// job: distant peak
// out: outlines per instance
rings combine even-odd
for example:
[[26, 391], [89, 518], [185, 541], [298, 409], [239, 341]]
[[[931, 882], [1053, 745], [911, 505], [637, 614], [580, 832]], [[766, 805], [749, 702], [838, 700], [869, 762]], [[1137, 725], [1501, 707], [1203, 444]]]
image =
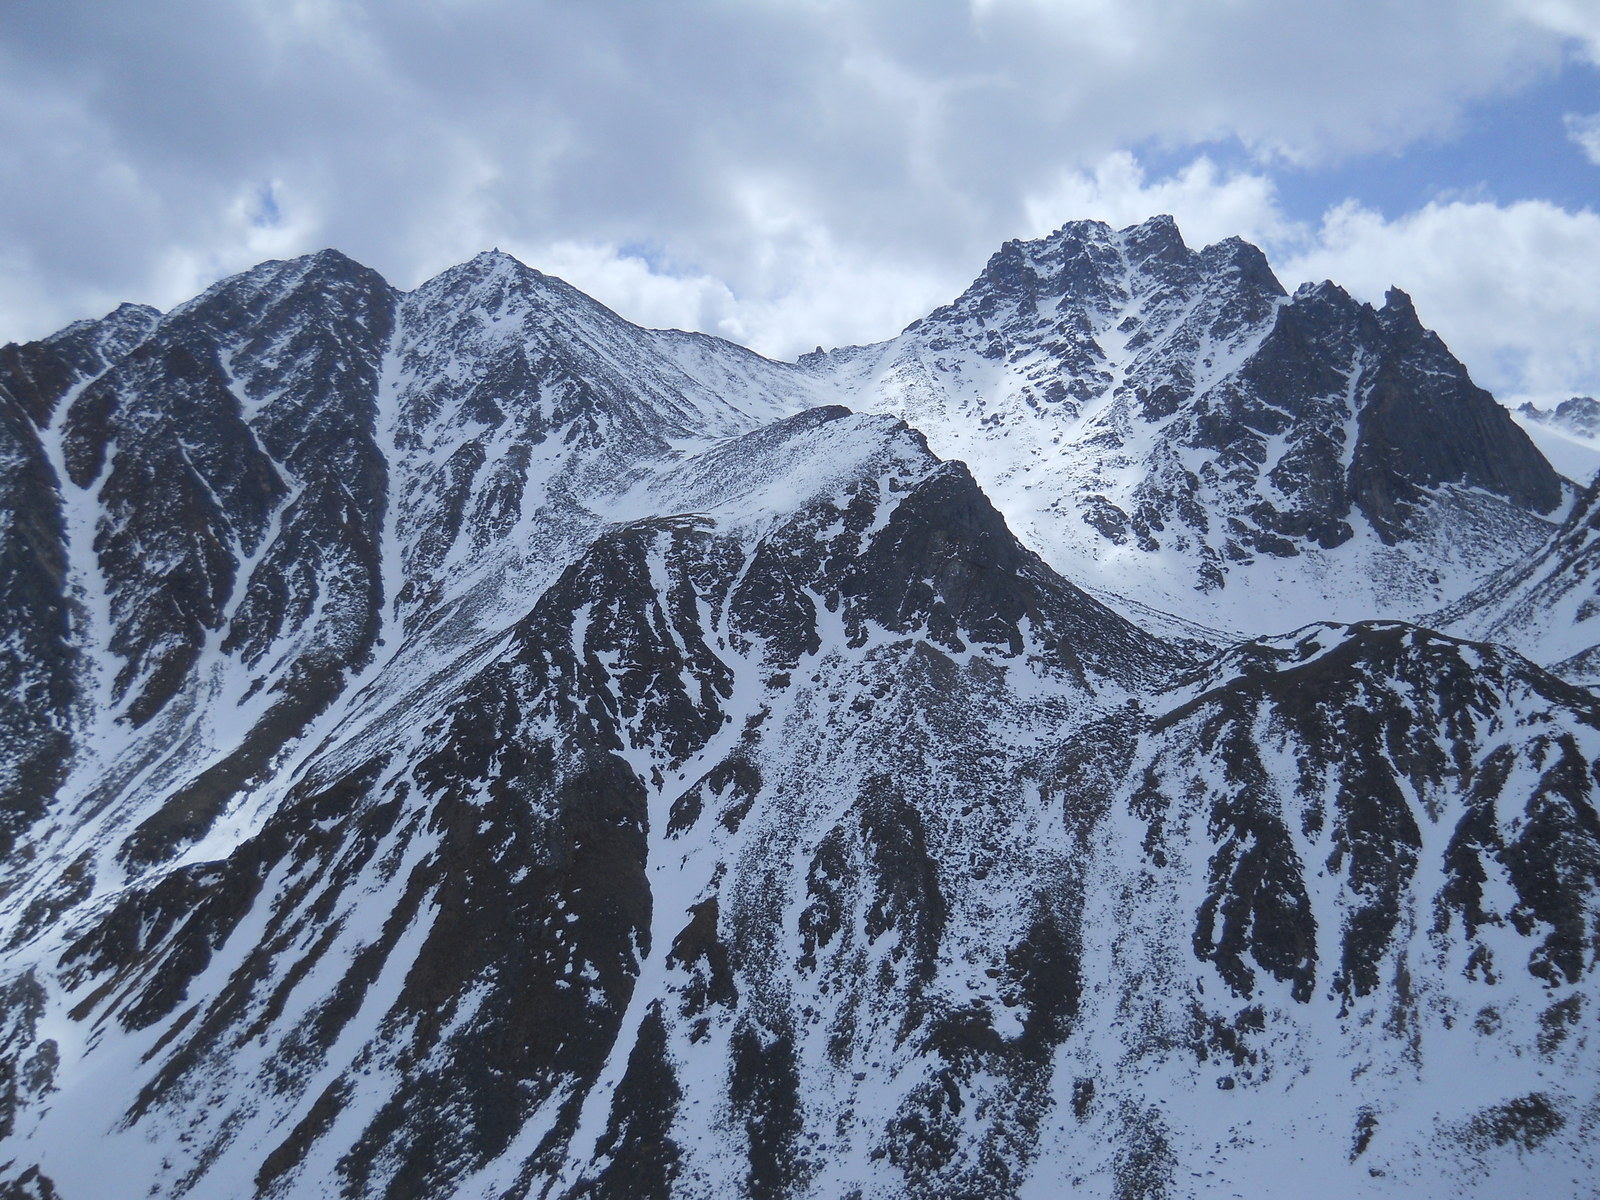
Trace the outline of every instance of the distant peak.
[[335, 248], [328, 247], [288, 261], [289, 268], [297, 268], [304, 274], [314, 273], [347, 277], [377, 274], [372, 269]]
[[1068, 221], [1050, 233], [1032, 241], [1012, 239], [1004, 243], [993, 258], [1024, 258], [1030, 251], [1056, 249], [1076, 245], [1110, 243], [1115, 237], [1133, 245], [1169, 247], [1187, 252], [1187, 248], [1174, 217], [1169, 214], [1157, 214], [1144, 221], [1114, 231], [1111, 225], [1102, 220], [1090, 218]]
[[1132, 232], [1136, 231], [1154, 234], [1171, 234], [1181, 236], [1174, 215], [1162, 213], [1154, 215], [1148, 218], [1143, 222], [1127, 228], [1123, 232]]
[[1232, 271], [1266, 292], [1280, 296], [1288, 294], [1274, 273], [1264, 252], [1254, 244], [1239, 237], [1233, 236], [1205, 248], [1202, 254], [1202, 260], [1213, 267]]
[[528, 296], [548, 292], [553, 286], [559, 289], [560, 281], [552, 276], [547, 276], [500, 249], [483, 250], [467, 260], [448, 267], [424, 283], [418, 290], [425, 291], [441, 289], [474, 291], [485, 288]]
[[1128, 247], [1137, 249], [1146, 255], [1167, 258], [1179, 257], [1190, 252], [1173, 217], [1168, 214], [1158, 214], [1142, 222], [1119, 231], [1119, 236]]
[[481, 252], [472, 258], [467, 265], [484, 272], [495, 271], [505, 271], [520, 274], [526, 273], [535, 276], [543, 274], [507, 252], [496, 247]]
[[[1042, 248], [1054, 248], [1076, 244], [1108, 242], [1112, 235], [1111, 227], [1105, 222], [1094, 219], [1068, 221], [1052, 232], [1026, 245]], [[1002, 247], [1002, 251], [1014, 245], [1020, 247], [1025, 243], [1009, 242]]]
[[1099, 219], [1087, 218], [1065, 222], [1047, 240], [1058, 238], [1079, 238], [1109, 235], [1112, 231], [1109, 224]]
[[1383, 306], [1385, 310], [1392, 311], [1397, 315], [1408, 315], [1415, 316], [1415, 309], [1414, 304], [1409, 294], [1397, 287], [1390, 287], [1386, 292]]
[[1331, 298], [1348, 298], [1348, 293], [1344, 288], [1330, 280], [1325, 279], [1318, 282], [1303, 282], [1297, 288], [1294, 294], [1296, 298], [1306, 297]]
[[1385, 294], [1384, 302], [1378, 314], [1380, 320], [1390, 331], [1406, 331], [1410, 333], [1421, 333], [1424, 329], [1411, 298], [1406, 292], [1397, 287], [1390, 287]]
[[343, 265], [358, 265], [355, 261], [338, 249], [331, 247], [327, 247], [304, 256], [304, 261], [312, 263], [321, 263]]
[[148, 304], [129, 302], [125, 302], [118, 305], [111, 313], [107, 314], [107, 319], [115, 318], [121, 320], [141, 320], [160, 317], [162, 311]]
[[76, 322], [68, 329], [86, 327], [98, 324], [105, 333], [113, 337], [124, 337], [145, 332], [153, 328], [163, 315], [161, 310], [145, 304], [124, 302], [108, 313], [99, 322], [87, 321]]
[[252, 287], [275, 281], [297, 284], [302, 281], [319, 281], [331, 278], [349, 280], [366, 277], [381, 280], [377, 272], [334, 248], [328, 247], [316, 251], [286, 259], [270, 259], [244, 271], [219, 281], [214, 287], [226, 289], [241, 285]]
[[112, 344], [120, 343], [128, 347], [146, 335], [156, 326], [163, 316], [161, 310], [147, 304], [123, 303], [105, 317], [101, 324], [106, 336]]

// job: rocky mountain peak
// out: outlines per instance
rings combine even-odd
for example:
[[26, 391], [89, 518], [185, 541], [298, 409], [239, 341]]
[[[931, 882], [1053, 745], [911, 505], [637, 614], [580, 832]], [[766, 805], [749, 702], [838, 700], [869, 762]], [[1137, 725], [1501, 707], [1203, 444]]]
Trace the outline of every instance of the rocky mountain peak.
[[1524, 402], [1517, 411], [1524, 416], [1581, 438], [1600, 439], [1600, 401], [1593, 397], [1581, 396], [1561, 401], [1553, 410], [1542, 410], [1530, 402]]
[[[1286, 293], [1260, 249], [1236, 237], [1193, 251], [1168, 217], [1119, 230], [1095, 221], [1074, 222], [1037, 241], [1006, 243], [964, 294], [881, 347], [805, 360], [807, 372], [840, 381], [849, 404], [899, 415], [927, 433], [936, 453], [962, 459], [1029, 541], [1066, 574], [1108, 591], [1126, 588], [1161, 597], [1156, 605], [1205, 624], [1265, 632], [1303, 606], [1305, 587], [1323, 590], [1338, 616], [1414, 615], [1458, 595], [1482, 572], [1522, 556], [1544, 539], [1564, 496], [1562, 481], [1396, 289], [1377, 310], [1328, 282]], [[1365, 580], [1355, 592], [1327, 585], [1336, 576]], [[1188, 585], [1173, 589], [1173, 561], [1184, 562]], [[1459, 574], [1440, 574], [1440, 557], [1463, 563]]]
[[449, 268], [422, 284], [415, 293], [415, 305], [434, 305], [471, 312], [480, 308], [491, 321], [503, 321], [537, 311], [573, 321], [581, 314], [603, 313], [614, 320], [621, 320], [596, 302], [559, 280], [521, 262], [510, 254], [497, 249], [481, 253], [466, 262]]
[[1409, 294], [1397, 287], [1386, 288], [1383, 306], [1379, 311], [1380, 319], [1393, 328], [1403, 327], [1410, 330], [1422, 331], [1422, 324], [1417, 316], [1414, 304]]
[[1271, 268], [1265, 253], [1253, 244], [1235, 236], [1207, 246], [1201, 251], [1202, 263], [1208, 274], [1231, 274], [1238, 277], [1240, 288], [1271, 296], [1283, 296], [1287, 294], [1283, 286]]
[[1537, 515], [1553, 514], [1565, 498], [1561, 479], [1502, 405], [1472, 382], [1464, 366], [1452, 356], [1437, 335], [1423, 326], [1408, 295], [1398, 289], [1390, 289], [1376, 317], [1383, 335], [1370, 395], [1360, 414], [1356, 449], [1349, 473], [1357, 504], [1383, 539], [1394, 542], [1412, 535], [1417, 514], [1425, 507], [1423, 488], [1452, 484], [1480, 488]]

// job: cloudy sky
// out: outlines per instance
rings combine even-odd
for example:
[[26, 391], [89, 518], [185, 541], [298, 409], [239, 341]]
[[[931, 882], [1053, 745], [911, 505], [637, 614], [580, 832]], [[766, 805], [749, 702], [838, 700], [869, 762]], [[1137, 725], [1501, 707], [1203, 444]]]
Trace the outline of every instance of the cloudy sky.
[[131, 298], [165, 307], [256, 261], [335, 245], [405, 287], [493, 245], [575, 283], [635, 321], [717, 332], [773, 355], [883, 338], [961, 290], [1000, 242], [1090, 215], [1120, 224], [1171, 211], [1193, 246], [1237, 233], [1265, 246], [1286, 285], [1327, 276], [1368, 299], [1397, 283], [1486, 385], [1508, 400], [1600, 392], [1600, 2], [1592, 0], [148, 0], [6, 0], [0, 7], [0, 341], [33, 337]]

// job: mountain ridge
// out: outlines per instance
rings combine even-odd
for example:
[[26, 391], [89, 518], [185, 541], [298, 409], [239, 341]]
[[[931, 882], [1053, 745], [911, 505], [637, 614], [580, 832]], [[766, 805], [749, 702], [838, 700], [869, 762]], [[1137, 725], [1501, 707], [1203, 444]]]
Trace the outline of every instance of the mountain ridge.
[[[1109, 592], [1130, 591], [1179, 617], [1248, 636], [1278, 632], [1308, 608], [1345, 617], [1416, 616], [1465, 591], [1480, 570], [1454, 547], [1470, 546], [1473, 557], [1501, 566], [1533, 550], [1571, 494], [1520, 430], [1418, 321], [1408, 298], [1393, 290], [1382, 310], [1358, 303], [1333, 284], [1306, 285], [1288, 296], [1256, 248], [1234, 238], [1193, 252], [1168, 217], [1118, 231], [1098, 222], [1075, 222], [1034, 243], [1008, 242], [961, 298], [878, 347], [801, 358], [809, 370], [838, 378], [860, 407], [892, 412], [925, 430], [941, 454], [965, 459], [1029, 541], [1065, 573]], [[1407, 441], [1413, 419], [1433, 441]]]
[[[1510, 649], [1399, 621], [1507, 566], [1450, 628], [1510, 637], [1502, 611], [1552, 612], [1585, 585], [1591, 495], [1563, 484], [1396, 292], [1377, 310], [1326, 284], [1285, 293], [1258, 250], [1237, 239], [1192, 252], [1168, 218], [1118, 232], [1091, 222], [1002, 248], [965, 294], [886, 343], [778, 364], [705, 335], [639, 329], [556, 279], [489, 252], [403, 294], [337, 251], [259, 266], [162, 315], [132, 307], [0, 356], [0, 450], [8, 459], [0, 596], [11, 600], [0, 670], [0, 806], [12, 844], [0, 862], [0, 1187], [27, 1196], [802, 1196], [1263, 1195], [1480, 1195], [1579, 1188], [1595, 1171], [1595, 966], [1600, 963], [1600, 701]], [[1350, 600], [1343, 572], [1377, 561], [1395, 578]], [[1324, 600], [1375, 619], [1325, 623]], [[1117, 552], [1082, 580], [1059, 567]], [[1258, 597], [1248, 623], [1217, 595]]]

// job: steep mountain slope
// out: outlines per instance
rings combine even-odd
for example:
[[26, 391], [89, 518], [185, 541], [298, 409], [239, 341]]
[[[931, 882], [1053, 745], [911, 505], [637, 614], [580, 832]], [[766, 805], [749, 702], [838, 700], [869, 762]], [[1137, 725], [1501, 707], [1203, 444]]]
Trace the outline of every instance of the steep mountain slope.
[[[250, 1185], [318, 1188], [337, 1177], [358, 1194], [425, 1195], [484, 1171], [470, 1189], [551, 1175], [589, 1127], [585, 1093], [646, 1019], [647, 1006], [629, 1003], [637, 978], [664, 979], [691, 907], [740, 913], [753, 939], [770, 937], [756, 879], [724, 894], [719, 879], [749, 845], [793, 844], [821, 809], [849, 808], [867, 784], [970, 809], [1026, 748], [1169, 673], [1177, 657], [1056, 577], [1014, 542], [964, 470], [937, 462], [914, 434], [893, 422], [822, 408], [712, 450], [654, 484], [658, 495], [693, 496], [698, 514], [623, 524], [603, 533], [511, 631], [495, 655], [433, 707], [400, 711], [313, 759], [281, 807], [227, 856], [166, 871], [71, 920], [32, 930], [54, 961], [43, 1020], [69, 1010], [104, 1041], [87, 1053], [127, 1064], [117, 1086], [57, 1096], [34, 1134], [63, 1193], [99, 1190], [134, 1161], [171, 1194], [238, 1195]], [[1036, 813], [980, 812], [938, 833], [999, 876], [1027, 880], [1027, 859], [1000, 855]], [[82, 1127], [128, 1128], [102, 1161], [71, 1160]], [[930, 864], [883, 862], [886, 913], [925, 898], [900, 898], [902, 864], [931, 882]], [[879, 837], [917, 813], [904, 798], [883, 799]], [[193, 1108], [189, 1096], [238, 1096], [239, 1104]], [[500, 1048], [486, 1076], [483, 1047]]]
[[[994, 278], [889, 345], [786, 366], [701, 335], [642, 330], [508, 256], [487, 253], [405, 294], [335, 252], [255, 268], [164, 316], [133, 308], [0, 355], [0, 449], [7, 455], [0, 770], [8, 846], [0, 895], [0, 1196], [199, 1197], [1297, 1195], [1488, 1195], [1574, 1192], [1595, 1174], [1600, 1048], [1590, 1034], [1600, 949], [1600, 712], [1594, 696], [1503, 650], [1390, 623], [1315, 626], [1220, 653], [1153, 636], [1070, 582], [1018, 538], [979, 484], [1020, 444], [1006, 496], [1027, 498], [1030, 436], [1080, 436], [1076, 478], [1123, 510], [1141, 598], [1214, 618], [1274, 561], [1308, 604], [1358, 541], [1395, 569], [1371, 602], [1415, 600], [1410, 569], [1473, 521], [1532, 537], [1563, 486], [1519, 440], [1494, 460], [1501, 419], [1397, 297], [1376, 313], [1325, 287], [1287, 298], [1242, 243], [1190, 253], [1158, 223], [1003, 250]], [[915, 396], [918, 419], [949, 434], [983, 370], [993, 414], [970, 470], [894, 415], [851, 412], [830, 397]], [[1059, 286], [1070, 297], [1046, 337], [1027, 305]], [[1011, 420], [1015, 372], [1031, 371], [1038, 416]], [[1238, 361], [1200, 386], [1194, 365], [1227, 345]], [[1139, 472], [1160, 460], [1191, 464], [1195, 487]], [[957, 335], [1003, 348], [995, 360], [964, 357]], [[892, 393], [918, 362], [928, 387]]]
[[1327, 283], [1286, 295], [1258, 249], [1235, 238], [1192, 252], [1167, 217], [1117, 232], [1098, 222], [1075, 222], [1034, 243], [1008, 242], [964, 295], [883, 345], [808, 356], [801, 365], [841, 387], [852, 406], [899, 415], [926, 433], [938, 454], [965, 459], [1022, 537], [1069, 577], [1205, 624], [1248, 633], [1274, 633], [1299, 623], [1308, 610], [1331, 616], [1413, 616], [1459, 596], [1475, 579], [1537, 547], [1564, 500], [1561, 481], [1512, 420], [1419, 321], [1408, 299], [1396, 290], [1377, 311]]
[[[682, 453], [680, 445], [748, 428], [783, 411], [752, 368], [743, 390], [708, 391], [679, 361], [688, 356], [669, 339], [645, 334], [565, 286], [498, 255], [485, 255], [402, 297], [369, 270], [329, 252], [288, 263], [271, 263], [221, 284], [161, 320], [142, 312], [145, 340], [73, 387], [42, 428], [23, 413], [15, 422], [19, 483], [34, 482], [11, 537], [45, 528], [54, 538], [14, 554], [20, 601], [45, 606], [19, 636], [60, 639], [62, 622], [74, 620], [73, 656], [27, 648], [14, 671], [46, 666], [55, 673], [28, 686], [90, 698], [78, 731], [79, 763], [47, 825], [35, 831], [43, 853], [78, 855], [88, 844], [121, 846], [113, 875], [203, 834], [219, 813], [275, 770], [308, 728], [336, 725], [349, 705], [386, 703], [470, 653], [517, 617], [612, 514], [594, 511]], [[68, 722], [61, 701], [47, 716], [56, 764]], [[29, 375], [6, 382], [7, 395], [26, 395]], [[37, 706], [21, 704], [15, 723], [38, 722]], [[723, 354], [741, 363], [765, 361], [727, 346]], [[51, 506], [53, 474], [62, 502]]]
[[82, 644], [72, 637], [72, 624], [82, 616], [68, 583], [67, 514], [55, 499], [56, 478], [46, 450], [68, 399], [147, 337], [158, 313], [126, 305], [99, 322], [79, 322], [44, 342], [0, 348], [0, 612], [7, 614], [0, 646], [0, 855], [10, 854], [16, 832], [44, 814], [48, 799], [61, 784], [71, 748], [69, 729], [79, 717], [85, 699], [80, 690]]
[[1585, 490], [1562, 526], [1537, 553], [1493, 576], [1462, 601], [1429, 618], [1429, 623], [1465, 636], [1506, 644], [1571, 680], [1593, 686], [1600, 685], [1600, 482], [1599, 478]]
[[[1088, 1095], [1086, 1133], [1054, 1158], [1060, 1173], [1111, 1176], [1101, 1193], [1172, 1194], [1270, 1196], [1583, 1194], [1596, 1170], [1594, 1046], [1581, 1021], [1594, 1003], [1600, 827], [1595, 818], [1600, 717], [1593, 695], [1558, 681], [1510, 653], [1394, 624], [1310, 627], [1286, 638], [1247, 644], [1223, 656], [1121, 739], [1129, 766], [1119, 785], [1079, 792], [1079, 819], [1093, 822], [1085, 877], [1098, 881], [1084, 913], [1084, 977], [1100, 982], [1086, 995], [1074, 1068]], [[1103, 761], [1103, 749], [1080, 738], [1069, 744], [1068, 764]]]

